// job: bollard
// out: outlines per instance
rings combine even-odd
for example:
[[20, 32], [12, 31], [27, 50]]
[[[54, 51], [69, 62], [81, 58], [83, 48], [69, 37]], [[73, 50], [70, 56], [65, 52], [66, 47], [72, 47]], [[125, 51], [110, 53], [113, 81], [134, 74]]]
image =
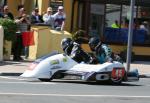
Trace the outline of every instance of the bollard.
[[4, 35], [4, 31], [2, 26], [0, 26], [0, 61], [3, 61], [3, 43]]

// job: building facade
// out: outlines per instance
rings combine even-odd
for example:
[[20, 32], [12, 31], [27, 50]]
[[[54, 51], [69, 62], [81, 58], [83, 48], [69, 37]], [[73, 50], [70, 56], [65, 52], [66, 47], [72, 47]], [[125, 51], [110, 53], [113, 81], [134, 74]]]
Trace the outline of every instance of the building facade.
[[[67, 16], [66, 21], [65, 30], [70, 31], [68, 32], [73, 32], [80, 29], [87, 31], [87, 35], [85, 36], [90, 37], [95, 36], [100, 38], [104, 42], [109, 44], [122, 45], [127, 44], [128, 32], [128, 28], [130, 13], [130, 0], [0, 0], [1, 4], [1, 5], [6, 4], [7, 4], [12, 12], [16, 17], [17, 13], [17, 9], [18, 5], [24, 5], [25, 9], [29, 15], [34, 7], [39, 7], [40, 13], [41, 14], [45, 11], [46, 11], [47, 7], [52, 6], [54, 13], [59, 5], [63, 5]], [[139, 50], [150, 51], [150, 46], [150, 33], [147, 34], [144, 30], [140, 30], [140, 26], [143, 22], [147, 22], [148, 33], [150, 30], [150, 9], [149, 4], [150, 6], [150, 0], [135, 0], [136, 2], [134, 9], [134, 37], [133, 44], [134, 46], [138, 46], [140, 48], [144, 46], [147, 49], [137, 49], [141, 52], [144, 52]], [[112, 24], [116, 21], [118, 21], [119, 28], [112, 28]], [[146, 53], [143, 54], [149, 54], [150, 55], [147, 51]]]
[[50, 6], [52, 6], [53, 10], [53, 14], [56, 10], [56, 9], [59, 5], [63, 5], [65, 10], [65, 12], [67, 16], [65, 30], [70, 31], [71, 19], [72, 1], [74, 0], [0, 0], [0, 6], [7, 5], [8, 5], [10, 10], [14, 15], [15, 16], [19, 15], [18, 14], [18, 7], [19, 5], [23, 5], [26, 11], [26, 13], [30, 15], [32, 11], [35, 7], [38, 7], [39, 9], [39, 13], [41, 14], [45, 12], [46, 12], [47, 8]]

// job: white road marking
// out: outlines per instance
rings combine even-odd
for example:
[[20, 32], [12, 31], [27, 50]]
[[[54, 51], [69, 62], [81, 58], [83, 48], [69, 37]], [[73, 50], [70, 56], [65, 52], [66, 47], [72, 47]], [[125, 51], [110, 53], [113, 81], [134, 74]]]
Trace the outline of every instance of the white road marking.
[[41, 94], [27, 93], [0, 93], [0, 95], [9, 95], [13, 96], [11, 95], [18, 96], [46, 96], [61, 97], [93, 97], [100, 98], [98, 97], [109, 98], [149, 98], [150, 100], [150, 96], [138, 96], [134, 95], [136, 96], [132, 96], [122, 95], [123, 96], [119, 95], [85, 95], [71, 94]]

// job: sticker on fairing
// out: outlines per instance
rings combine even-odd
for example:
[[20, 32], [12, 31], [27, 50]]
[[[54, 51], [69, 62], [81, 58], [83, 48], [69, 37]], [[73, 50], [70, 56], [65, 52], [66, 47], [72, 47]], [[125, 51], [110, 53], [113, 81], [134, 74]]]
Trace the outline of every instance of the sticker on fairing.
[[63, 62], [67, 62], [67, 58], [63, 58], [62, 60]]
[[28, 70], [32, 70], [36, 68], [35, 67], [39, 64], [37, 63], [31, 63], [28, 69]]
[[50, 69], [54, 70], [52, 69], [60, 69], [62, 67], [60, 66], [54, 66]]
[[53, 65], [59, 64], [59, 60], [54, 60], [50, 61], [50, 64]]
[[121, 68], [115, 68], [117, 69], [113, 69], [112, 72], [111, 77], [114, 79], [122, 78], [123, 77], [125, 73], [125, 69]]

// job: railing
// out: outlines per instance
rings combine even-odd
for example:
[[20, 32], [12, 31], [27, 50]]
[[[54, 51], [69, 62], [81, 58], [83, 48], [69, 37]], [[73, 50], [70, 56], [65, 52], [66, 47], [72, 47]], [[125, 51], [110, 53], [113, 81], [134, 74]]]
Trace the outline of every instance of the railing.
[[[126, 28], [116, 28], [118, 29], [114, 28], [106, 27], [108, 28], [105, 28], [104, 34], [105, 42], [114, 43], [119, 43], [126, 44], [128, 40], [128, 29]], [[136, 44], [144, 44], [146, 41], [147, 32], [145, 30], [141, 29], [134, 29], [133, 34], [133, 43]]]

